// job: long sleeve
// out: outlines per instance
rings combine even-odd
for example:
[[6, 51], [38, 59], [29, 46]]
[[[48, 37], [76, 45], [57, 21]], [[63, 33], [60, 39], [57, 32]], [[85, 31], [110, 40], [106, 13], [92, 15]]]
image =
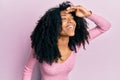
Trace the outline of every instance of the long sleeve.
[[32, 76], [33, 69], [37, 61], [35, 57], [34, 59], [33, 56], [34, 51], [31, 47], [29, 51], [30, 55], [27, 62], [26, 62], [23, 73], [23, 79], [21, 80], [31, 80]]
[[[111, 26], [110, 22], [105, 19], [102, 17], [92, 13], [89, 17], [86, 17], [97, 25], [93, 28], [89, 30], [88, 29], [89, 35], [89, 39], [88, 40], [90, 41], [97, 37], [103, 33], [109, 30]], [[82, 46], [78, 47], [77, 45], [76, 49], [77, 48], [78, 51]]]
[[95, 38], [105, 32], [110, 29], [111, 25], [107, 20], [102, 17], [92, 13], [88, 18], [89, 19], [95, 23], [96, 25], [97, 26], [89, 30], [89, 34], [90, 36], [89, 41]]

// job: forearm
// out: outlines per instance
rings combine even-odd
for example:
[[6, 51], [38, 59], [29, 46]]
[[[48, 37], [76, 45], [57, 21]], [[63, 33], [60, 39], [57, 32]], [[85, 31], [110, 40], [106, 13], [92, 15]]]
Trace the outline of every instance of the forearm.
[[89, 40], [91, 40], [95, 38], [105, 32], [110, 29], [111, 25], [109, 21], [108, 21], [104, 18], [93, 13], [88, 17], [86, 17], [95, 23], [97, 25], [95, 27], [89, 30], [89, 34], [90, 36]]
[[104, 18], [93, 13], [88, 17], [87, 18], [94, 22], [97, 26], [96, 27], [102, 30], [100, 31], [103, 32], [109, 30], [109, 29], [111, 26], [110, 22]]

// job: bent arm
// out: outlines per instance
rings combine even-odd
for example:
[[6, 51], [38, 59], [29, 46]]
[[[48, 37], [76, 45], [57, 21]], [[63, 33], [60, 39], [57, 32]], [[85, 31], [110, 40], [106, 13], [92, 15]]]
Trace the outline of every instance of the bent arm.
[[34, 59], [33, 56], [34, 51], [31, 47], [29, 52], [30, 54], [30, 55], [28, 60], [26, 64], [25, 65], [23, 73], [23, 77], [22, 80], [31, 80], [32, 76], [33, 69], [35, 64], [36, 64], [37, 61], [35, 57]]
[[[103, 33], [109, 30], [111, 26], [110, 22], [105, 19], [102, 17], [92, 13], [89, 17], [86, 17], [97, 25], [93, 28], [89, 30], [88, 29], [89, 35], [88, 41], [90, 41], [97, 37]], [[78, 51], [82, 46], [78, 47], [77, 45], [76, 49], [77, 48]]]
[[110, 22], [105, 19], [102, 17], [92, 13], [89, 17], [86, 17], [95, 23], [96, 25], [97, 26], [89, 30], [89, 37], [90, 35], [89, 41], [95, 38], [105, 32], [109, 30], [111, 26]]

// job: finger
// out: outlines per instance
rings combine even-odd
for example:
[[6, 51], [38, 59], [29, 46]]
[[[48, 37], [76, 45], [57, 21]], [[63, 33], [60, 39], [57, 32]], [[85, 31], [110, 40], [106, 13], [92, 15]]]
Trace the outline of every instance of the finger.
[[71, 10], [67, 10], [66, 13], [74, 12], [76, 10], [72, 9]]
[[81, 6], [76, 6], [76, 9], [83, 9], [83, 7]]
[[72, 6], [67, 8], [67, 10], [71, 12], [72, 11], [78, 11], [76, 10], [82, 11], [83, 9], [84, 8], [79, 5], [76, 6]]
[[70, 8], [67, 8], [66, 12], [70, 13], [68, 12], [74, 12], [76, 9], [72, 7], [68, 7]]
[[76, 7], [83, 7], [81, 5], [77, 5]]
[[70, 6], [72, 7], [69, 7], [65, 10], [76, 9], [75, 6]]
[[75, 7], [77, 8], [75, 9], [80, 9], [78, 10], [84, 13], [86, 13], [87, 9], [83, 7], [80, 5], [79, 5]]

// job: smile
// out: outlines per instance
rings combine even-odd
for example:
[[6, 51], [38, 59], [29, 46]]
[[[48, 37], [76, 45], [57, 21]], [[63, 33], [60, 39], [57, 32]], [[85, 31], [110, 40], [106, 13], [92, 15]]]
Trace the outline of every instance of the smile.
[[70, 25], [66, 27], [68, 31], [69, 30], [73, 30], [74, 28], [74, 26], [72, 25]]

